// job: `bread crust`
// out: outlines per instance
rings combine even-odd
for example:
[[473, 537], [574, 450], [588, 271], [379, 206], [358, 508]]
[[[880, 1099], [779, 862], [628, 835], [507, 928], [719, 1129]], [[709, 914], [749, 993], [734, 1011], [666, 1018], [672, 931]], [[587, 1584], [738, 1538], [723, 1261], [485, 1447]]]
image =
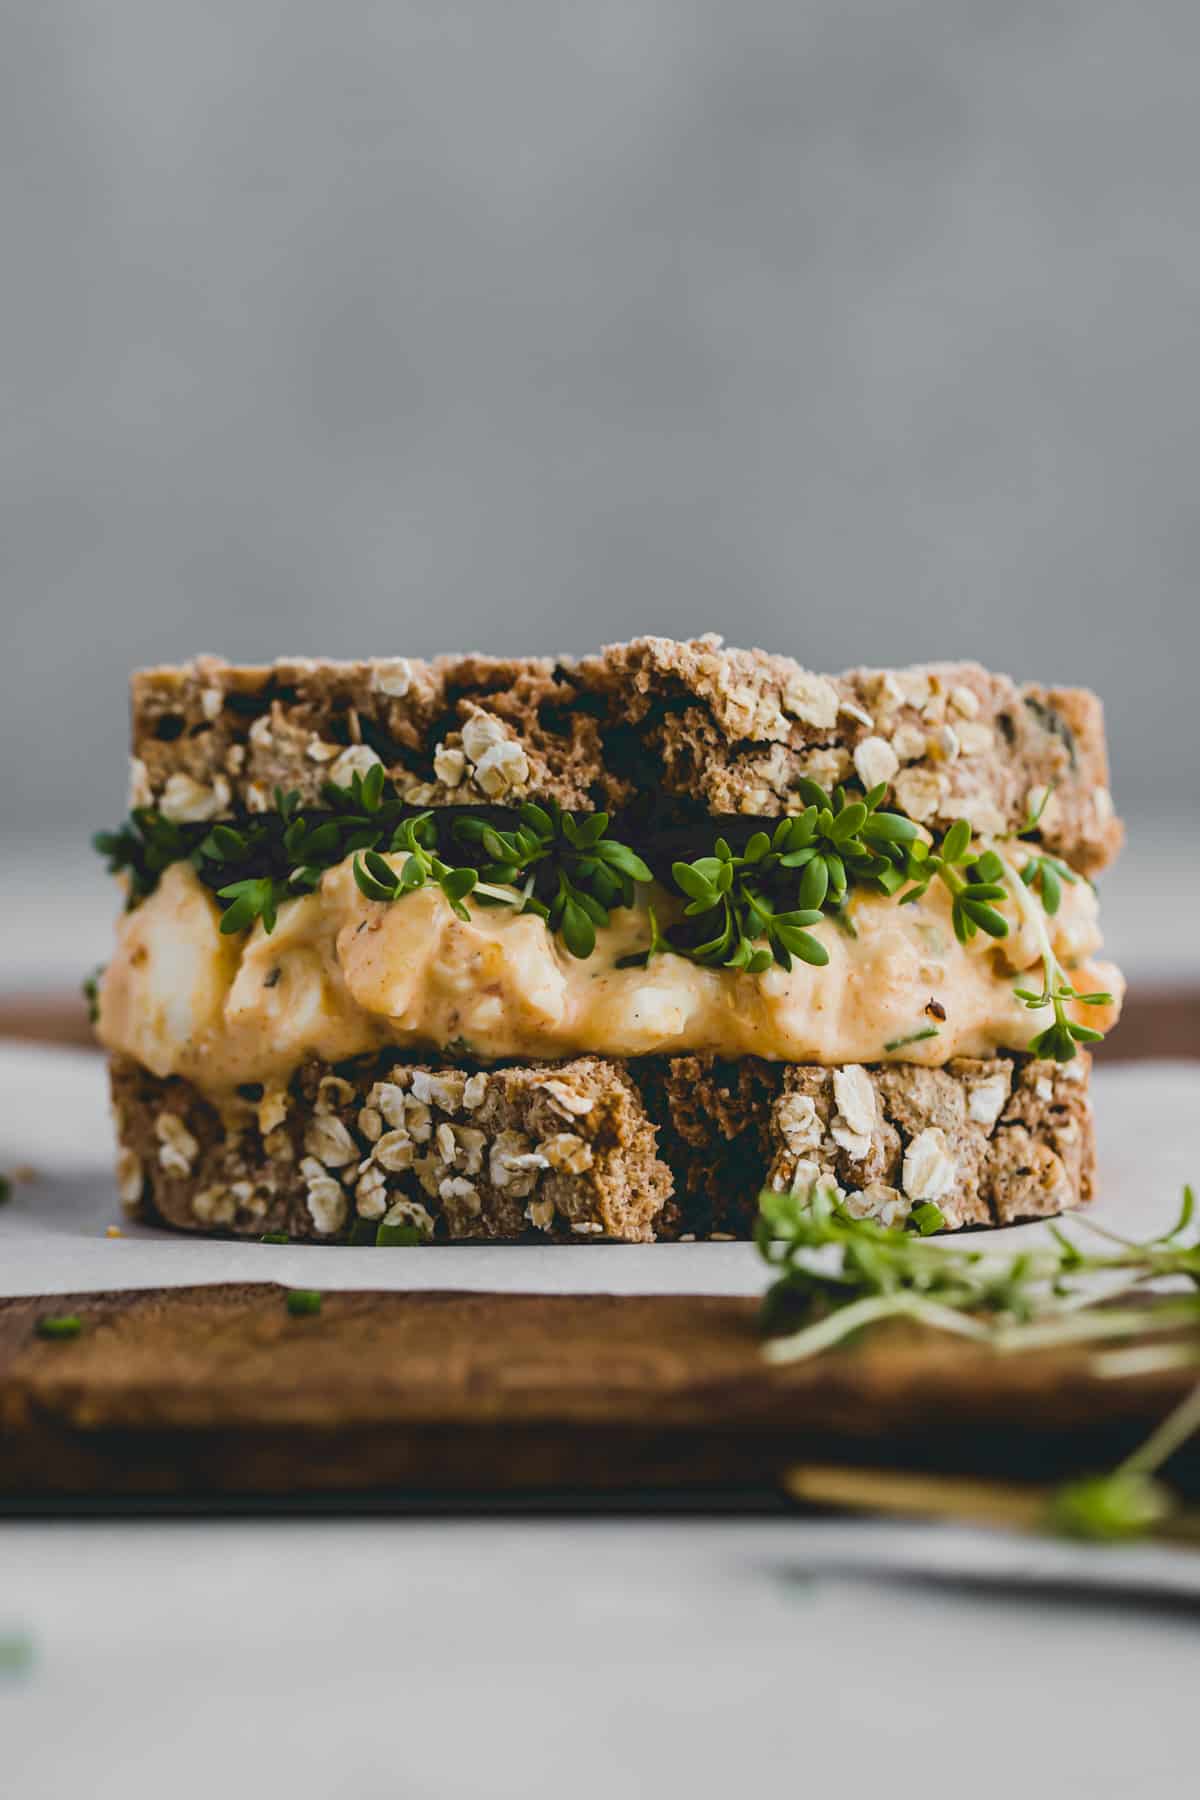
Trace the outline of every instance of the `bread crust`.
[[1094, 1150], [1086, 1055], [1065, 1066], [1016, 1055], [954, 1060], [941, 1070], [900, 1063], [832, 1068], [691, 1056], [619, 1062], [598, 1057], [494, 1069], [440, 1067], [388, 1054], [351, 1065], [305, 1064], [285, 1094], [247, 1092], [222, 1110], [185, 1080], [156, 1078], [127, 1058], [112, 1059], [112, 1092], [120, 1146], [119, 1183], [124, 1201], [141, 1218], [196, 1232], [344, 1241], [357, 1221], [408, 1224], [436, 1240], [579, 1241], [750, 1236], [760, 1190], [833, 1181], [855, 1213], [899, 1224], [922, 1199], [938, 1205], [949, 1229], [1047, 1217], [1088, 1203], [1094, 1189]]
[[725, 647], [713, 636], [687, 641], [648, 637], [579, 660], [466, 656], [339, 662], [292, 658], [261, 667], [236, 667], [209, 656], [180, 667], [143, 670], [133, 677], [133, 798], [185, 820], [268, 809], [276, 785], [316, 803], [324, 783], [381, 761], [405, 800], [416, 806], [515, 804], [526, 798], [552, 800], [572, 810], [623, 810], [653, 795], [686, 813], [775, 817], [804, 808], [798, 782], [888, 784], [890, 804], [936, 830], [963, 816], [982, 834], [1017, 830], [1049, 791], [1038, 831], [1042, 844], [1085, 874], [1101, 868], [1117, 853], [1123, 832], [1112, 810], [1101, 703], [1088, 691], [1016, 684], [973, 663], [932, 664], [896, 671], [861, 669], [837, 676], [817, 676], [786, 656]]

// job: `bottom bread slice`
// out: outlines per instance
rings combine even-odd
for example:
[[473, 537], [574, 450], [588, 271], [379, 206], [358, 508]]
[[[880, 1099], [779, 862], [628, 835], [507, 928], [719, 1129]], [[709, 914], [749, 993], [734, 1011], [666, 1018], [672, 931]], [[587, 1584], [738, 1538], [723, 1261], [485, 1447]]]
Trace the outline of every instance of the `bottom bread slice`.
[[955, 1060], [939, 1070], [903, 1063], [835, 1068], [694, 1056], [620, 1062], [593, 1056], [517, 1067], [441, 1067], [387, 1052], [356, 1064], [306, 1063], [285, 1092], [246, 1088], [222, 1107], [185, 1080], [158, 1078], [125, 1057], [111, 1064], [120, 1196], [135, 1214], [185, 1230], [340, 1241], [373, 1237], [376, 1225], [409, 1226], [419, 1239], [648, 1242], [658, 1238], [749, 1236], [760, 1191], [833, 1181], [854, 1214], [900, 1224], [919, 1201], [936, 1203], [950, 1229], [1051, 1216], [1088, 1202], [1095, 1182], [1088, 1057], [1062, 1065], [1015, 1055]]

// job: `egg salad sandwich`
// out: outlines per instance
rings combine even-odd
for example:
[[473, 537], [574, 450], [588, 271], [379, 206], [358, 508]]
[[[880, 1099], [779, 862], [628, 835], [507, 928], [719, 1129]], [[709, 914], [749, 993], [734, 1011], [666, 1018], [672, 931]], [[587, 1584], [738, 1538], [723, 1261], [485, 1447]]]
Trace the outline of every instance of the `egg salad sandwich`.
[[1021, 685], [967, 662], [821, 676], [782, 655], [728, 648], [711, 635], [687, 642], [649, 637], [578, 659], [459, 657], [230, 665], [212, 656], [134, 675], [131, 816], [97, 841], [126, 893], [114, 955], [98, 988], [98, 1032], [110, 1055], [121, 1196], [136, 1215], [188, 1231], [386, 1244], [455, 1240], [569, 1241], [747, 1237], [762, 1191], [833, 1189], [852, 1215], [930, 1231], [1043, 1218], [1085, 1204], [1095, 1182], [1088, 1049], [1117, 1019], [1122, 980], [1100, 951], [1093, 877], [1118, 851], [1100, 702], [1086, 691]]

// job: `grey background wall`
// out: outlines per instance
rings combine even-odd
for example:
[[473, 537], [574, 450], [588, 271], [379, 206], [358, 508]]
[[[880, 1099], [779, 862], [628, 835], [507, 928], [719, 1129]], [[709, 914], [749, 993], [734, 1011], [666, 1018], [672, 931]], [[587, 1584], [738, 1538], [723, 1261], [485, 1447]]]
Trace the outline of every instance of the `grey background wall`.
[[450, 647], [577, 649], [645, 629], [680, 634], [707, 628], [785, 649], [817, 667], [957, 653], [1101, 687], [1109, 702], [1121, 802], [1147, 812], [1191, 805], [1196, 726], [1200, 297], [1200, 11], [1191, 0], [913, 0], [707, 0], [474, 0], [42, 0], [5, 9], [0, 34], [0, 494], [4, 652], [0, 683], [4, 826], [83, 831], [121, 807], [126, 668], [207, 648], [250, 659], [285, 651], [419, 653]]

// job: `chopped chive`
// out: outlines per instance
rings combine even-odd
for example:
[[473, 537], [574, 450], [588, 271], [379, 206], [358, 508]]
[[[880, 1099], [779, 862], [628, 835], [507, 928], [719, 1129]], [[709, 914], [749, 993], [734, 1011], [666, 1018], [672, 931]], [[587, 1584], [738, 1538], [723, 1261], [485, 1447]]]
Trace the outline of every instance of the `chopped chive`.
[[946, 1224], [945, 1217], [940, 1208], [931, 1202], [922, 1202], [912, 1209], [909, 1220], [920, 1236], [927, 1236], [943, 1230]]
[[885, 1053], [890, 1053], [918, 1042], [930, 1039], [939, 1035], [938, 1026], [930, 1025], [914, 1032], [886, 1042], [883, 1047]]
[[264, 1234], [259, 1241], [264, 1244], [286, 1244], [290, 1243], [290, 1237], [288, 1233], [284, 1232]]
[[38, 1320], [35, 1328], [38, 1336], [48, 1339], [71, 1339], [79, 1336], [83, 1328], [81, 1319], [76, 1315], [45, 1315]]
[[322, 1295], [320, 1291], [295, 1289], [288, 1292], [286, 1301], [287, 1311], [292, 1316], [310, 1316], [320, 1313], [322, 1304]]

